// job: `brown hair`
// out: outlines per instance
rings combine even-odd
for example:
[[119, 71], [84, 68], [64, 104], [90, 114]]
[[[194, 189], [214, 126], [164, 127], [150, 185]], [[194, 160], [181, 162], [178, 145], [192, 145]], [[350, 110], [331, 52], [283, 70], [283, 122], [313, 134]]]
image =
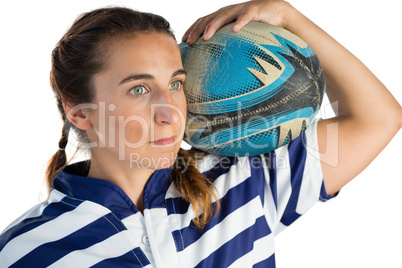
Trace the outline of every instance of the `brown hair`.
[[[51, 86], [55, 94], [58, 108], [64, 124], [59, 142], [59, 149], [50, 160], [46, 172], [46, 180], [48, 188], [51, 189], [54, 178], [67, 164], [67, 159], [65, 149], [68, 142], [68, 135], [71, 128], [76, 132], [79, 140], [85, 144], [88, 140], [86, 132], [75, 127], [66, 117], [63, 106], [63, 101], [75, 105], [91, 102], [95, 96], [93, 81], [93, 75], [105, 68], [105, 44], [116, 37], [133, 34], [137, 32], [156, 32], [165, 33], [174, 39], [174, 35], [169, 24], [165, 19], [155, 14], [138, 12], [126, 8], [115, 7], [111, 8], [102, 8], [84, 14], [79, 17], [58, 43], [52, 53], [52, 66], [50, 76]], [[180, 148], [176, 163], [172, 169], [171, 180], [184, 199], [193, 205], [196, 217], [193, 221], [197, 227], [201, 228], [205, 226], [212, 216], [214, 211], [212, 198], [216, 200], [217, 212], [219, 208], [219, 200], [213, 189], [214, 185], [195, 168], [196, 157], [191, 153]]]

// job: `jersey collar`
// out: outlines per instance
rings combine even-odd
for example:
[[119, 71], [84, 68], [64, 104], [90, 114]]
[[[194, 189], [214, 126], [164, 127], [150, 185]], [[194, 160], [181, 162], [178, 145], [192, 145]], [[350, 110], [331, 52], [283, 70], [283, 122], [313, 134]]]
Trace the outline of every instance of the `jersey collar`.
[[[88, 162], [80, 162], [68, 166], [57, 175], [53, 183], [53, 188], [61, 192], [69, 197], [85, 201], [91, 201], [101, 205], [111, 210], [118, 218], [123, 219], [131, 215], [140, 212], [124, 191], [118, 186], [111, 182], [104, 180], [95, 178], [87, 177], [89, 166]], [[148, 209], [165, 207], [165, 196], [170, 184], [170, 178], [171, 168], [156, 170], [149, 179], [144, 190], [144, 209]]]

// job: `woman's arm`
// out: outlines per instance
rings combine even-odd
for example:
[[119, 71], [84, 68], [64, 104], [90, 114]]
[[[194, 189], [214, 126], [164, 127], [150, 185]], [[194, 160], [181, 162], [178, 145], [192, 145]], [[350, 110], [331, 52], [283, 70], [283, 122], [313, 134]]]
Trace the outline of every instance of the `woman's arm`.
[[194, 42], [200, 34], [204, 32], [203, 39], [207, 40], [222, 26], [227, 23], [236, 20], [233, 31], [238, 31], [251, 20], [269, 23], [285, 28], [297, 35], [307, 42], [317, 55], [323, 65], [327, 83], [327, 94], [337, 117], [319, 121], [317, 128], [318, 141], [322, 170], [326, 189], [329, 194], [334, 194], [364, 169], [383, 149], [402, 126], [402, 108], [391, 94], [385, 87], [368, 69], [364, 64], [330, 36], [294, 8], [287, 2], [275, 0], [266, 0], [264, 1], [254, 1], [227, 7], [200, 19], [187, 31], [183, 38], [190, 43]]
[[370, 71], [362, 62], [312, 22], [294, 9], [290, 9], [287, 29], [304, 39], [318, 56], [323, 66], [327, 83], [327, 94], [331, 103], [336, 105], [334, 109], [337, 115], [335, 118], [319, 121], [318, 126], [318, 140], [320, 152], [320, 156], [326, 189], [329, 194], [335, 193], [367, 167], [372, 160], [378, 155], [402, 126], [402, 108], [386, 88]]

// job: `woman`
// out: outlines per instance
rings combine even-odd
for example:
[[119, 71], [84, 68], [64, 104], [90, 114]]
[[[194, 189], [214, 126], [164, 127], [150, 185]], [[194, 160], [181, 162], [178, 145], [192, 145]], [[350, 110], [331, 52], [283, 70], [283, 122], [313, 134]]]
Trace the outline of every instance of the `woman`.
[[[321, 156], [321, 166], [318, 158], [306, 155], [306, 159], [288, 160], [291, 166], [282, 171], [264, 166], [263, 161], [274, 161], [271, 154], [260, 158], [260, 166], [239, 169], [240, 164], [247, 165], [249, 159], [228, 159], [208, 155], [199, 168], [211, 180], [207, 180], [195, 170], [192, 157], [183, 152], [177, 154], [182, 136], [186, 106], [182, 88], [185, 76], [177, 46], [166, 22], [157, 16], [130, 12], [124, 9], [101, 9], [85, 15], [73, 25], [54, 50], [51, 79], [61, 113], [65, 123], [57, 152], [49, 165], [48, 181], [54, 188], [48, 202], [39, 206], [6, 230], [2, 235], [0, 259], [3, 266], [34, 264], [39, 267], [48, 265], [91, 266], [129, 265], [167, 267], [225, 267], [232, 264], [248, 267], [254, 264], [275, 266], [272, 237], [295, 220], [320, 197], [316, 193], [321, 191], [321, 198], [329, 198], [358, 173], [372, 160], [399, 129], [401, 124], [401, 110], [399, 105], [381, 84], [362, 64], [302, 15], [283, 1], [265, 1], [237, 5], [223, 9], [194, 24], [184, 38], [190, 43], [207, 27], [204, 38], [208, 39], [219, 26], [239, 17], [235, 32], [250, 20], [255, 19], [287, 28], [307, 41], [320, 58], [326, 71], [329, 97], [339, 100], [339, 116], [310, 127], [306, 134], [308, 145], [327, 152]], [[65, 149], [69, 127], [76, 130], [81, 140], [91, 147], [91, 162], [66, 167]], [[300, 182], [290, 190], [300, 191], [300, 196], [281, 192], [275, 173], [288, 172], [296, 168], [309, 170], [298, 177], [290, 173], [287, 179]], [[277, 156], [305, 151], [300, 140], [276, 152]], [[337, 123], [339, 136], [339, 165], [330, 165], [338, 154], [338, 148], [331, 139], [331, 123]], [[342, 60], [352, 67], [346, 71], [335, 62]], [[367, 98], [356, 105], [356, 99], [363, 90]], [[380, 109], [380, 114], [369, 105], [374, 98]], [[220, 161], [215, 167], [209, 166], [214, 158]], [[356, 136], [362, 131], [368, 134], [363, 138]], [[358, 149], [366, 150], [362, 157]], [[368, 140], [372, 146], [366, 149]], [[301, 182], [309, 188], [300, 187]], [[249, 218], [243, 219], [246, 211]], [[324, 179], [322, 184], [321, 169]]]

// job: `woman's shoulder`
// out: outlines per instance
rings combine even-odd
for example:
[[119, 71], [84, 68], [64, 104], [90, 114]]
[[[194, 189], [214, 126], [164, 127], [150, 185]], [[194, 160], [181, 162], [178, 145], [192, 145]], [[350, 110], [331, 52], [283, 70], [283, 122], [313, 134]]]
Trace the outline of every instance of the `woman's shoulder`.
[[92, 202], [74, 199], [56, 190], [52, 190], [49, 199], [35, 206], [14, 221], [4, 230], [0, 236], [0, 267], [7, 267], [12, 264], [15, 263], [23, 267], [29, 266], [29, 262], [42, 260], [40, 259], [51, 256], [58, 256], [68, 249], [64, 246], [69, 244], [69, 249], [82, 247], [82, 243], [89, 242], [95, 230], [100, 227], [103, 233], [107, 233], [109, 228], [116, 233], [115, 228], [110, 228], [110, 220], [105, 219], [110, 212], [108, 209]]
[[18, 259], [21, 257], [19, 253], [25, 252], [34, 245], [37, 246], [38, 242], [44, 237], [56, 231], [51, 229], [49, 224], [60, 215], [66, 212], [65, 206], [61, 205], [61, 201], [65, 196], [58, 192], [53, 191], [48, 200], [42, 202], [34, 206], [12, 222], [0, 235], [0, 267], [8, 267], [10, 259]]

